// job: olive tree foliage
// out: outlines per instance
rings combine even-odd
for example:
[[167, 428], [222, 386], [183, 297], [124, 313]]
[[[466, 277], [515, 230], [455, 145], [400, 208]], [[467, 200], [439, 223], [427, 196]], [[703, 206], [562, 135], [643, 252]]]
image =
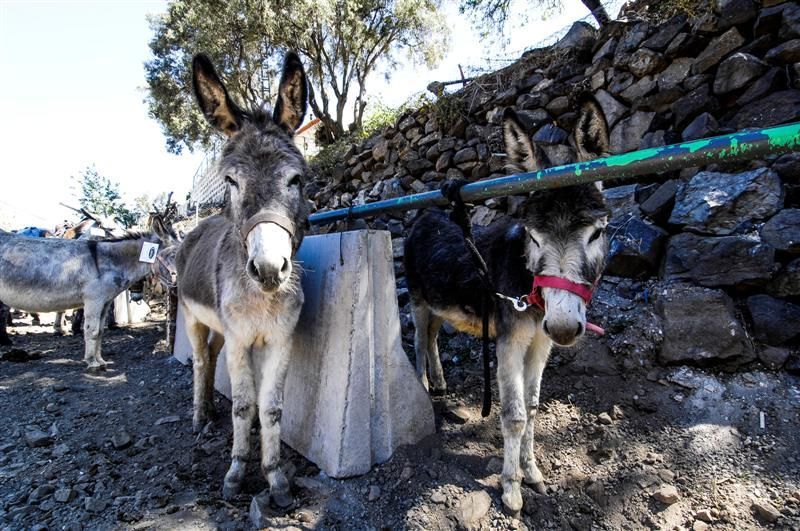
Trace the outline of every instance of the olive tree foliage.
[[[461, 0], [459, 7], [460, 12], [470, 14], [475, 22], [488, 31], [494, 28], [501, 30], [505, 27], [513, 0]], [[600, 0], [580, 0], [593, 16], [600, 26], [605, 25], [610, 19], [608, 14]], [[578, 1], [576, 0], [535, 0], [531, 1], [521, 0], [526, 2], [526, 8], [538, 7], [544, 10], [556, 10], [562, 7], [564, 1]]]
[[284, 52], [291, 48], [302, 55], [311, 82], [309, 101], [315, 115], [323, 121], [326, 140], [332, 141], [342, 137], [351, 129], [360, 129], [365, 111], [368, 78], [380, 69], [390, 72], [403, 53], [412, 61], [432, 67], [442, 58], [448, 43], [447, 28], [439, 10], [438, 0], [173, 0], [164, 14], [151, 17], [149, 21], [154, 34], [150, 47], [154, 57], [145, 64], [148, 89], [146, 100], [151, 115], [163, 126], [169, 152], [179, 153], [183, 148], [210, 148], [216, 135], [207, 125], [194, 104], [191, 86], [191, 57], [200, 50], [211, 57], [233, 98], [243, 105], [252, 107], [271, 100]]

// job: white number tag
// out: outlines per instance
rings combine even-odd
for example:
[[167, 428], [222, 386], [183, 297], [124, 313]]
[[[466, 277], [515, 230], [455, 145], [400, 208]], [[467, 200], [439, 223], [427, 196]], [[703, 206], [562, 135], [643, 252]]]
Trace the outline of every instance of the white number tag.
[[154, 263], [159, 248], [159, 244], [155, 243], [147, 242], [143, 242], [142, 248], [139, 259], [140, 262], [150, 263]]

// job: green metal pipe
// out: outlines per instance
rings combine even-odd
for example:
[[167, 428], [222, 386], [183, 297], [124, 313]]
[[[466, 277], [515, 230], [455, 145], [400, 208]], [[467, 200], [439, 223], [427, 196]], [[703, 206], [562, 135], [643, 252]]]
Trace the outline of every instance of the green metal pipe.
[[[769, 128], [742, 132], [606, 157], [588, 161], [469, 183], [461, 189], [462, 198], [468, 202], [475, 202], [494, 197], [521, 194], [534, 191], [613, 179], [628, 179], [640, 176], [717, 163], [752, 159], [771, 154], [779, 154], [800, 150], [800, 122]], [[342, 220], [376, 216], [380, 214], [436, 206], [446, 206], [449, 202], [436, 190], [413, 195], [335, 210], [318, 212], [311, 215], [308, 222], [313, 225], [323, 225]]]

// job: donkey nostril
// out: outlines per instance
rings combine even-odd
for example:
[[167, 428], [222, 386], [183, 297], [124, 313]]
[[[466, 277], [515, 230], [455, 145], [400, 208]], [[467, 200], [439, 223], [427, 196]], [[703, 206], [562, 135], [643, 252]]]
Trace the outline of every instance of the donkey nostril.
[[580, 337], [584, 332], [584, 326], [582, 323], [578, 323], [576, 334], [576, 337]]
[[260, 277], [259, 272], [254, 260], [252, 260], [252, 259], [248, 261], [247, 268], [248, 272], [252, 277], [256, 279], [260, 279]]
[[283, 264], [280, 271], [281, 274], [284, 275], [288, 273], [290, 267], [290, 263], [288, 259], [284, 258], [283, 260]]
[[550, 335], [550, 333], [547, 322], [548, 321], [544, 321], [542, 327], [543, 325], [543, 331], [548, 335]]

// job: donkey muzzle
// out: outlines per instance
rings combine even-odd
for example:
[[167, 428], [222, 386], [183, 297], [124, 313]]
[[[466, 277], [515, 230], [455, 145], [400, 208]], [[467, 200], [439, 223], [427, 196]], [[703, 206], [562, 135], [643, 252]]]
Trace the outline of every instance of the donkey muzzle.
[[248, 275], [265, 291], [272, 291], [277, 289], [291, 277], [292, 271], [292, 241], [290, 233], [282, 226], [270, 221], [266, 221], [257, 224], [251, 228], [246, 237], [246, 244], [248, 255], [246, 270]]
[[546, 301], [546, 309], [542, 324], [542, 328], [546, 335], [555, 343], [560, 346], [571, 346], [586, 332], [586, 308], [585, 301], [579, 296], [574, 293], [561, 289], [543, 288], [543, 295]]

